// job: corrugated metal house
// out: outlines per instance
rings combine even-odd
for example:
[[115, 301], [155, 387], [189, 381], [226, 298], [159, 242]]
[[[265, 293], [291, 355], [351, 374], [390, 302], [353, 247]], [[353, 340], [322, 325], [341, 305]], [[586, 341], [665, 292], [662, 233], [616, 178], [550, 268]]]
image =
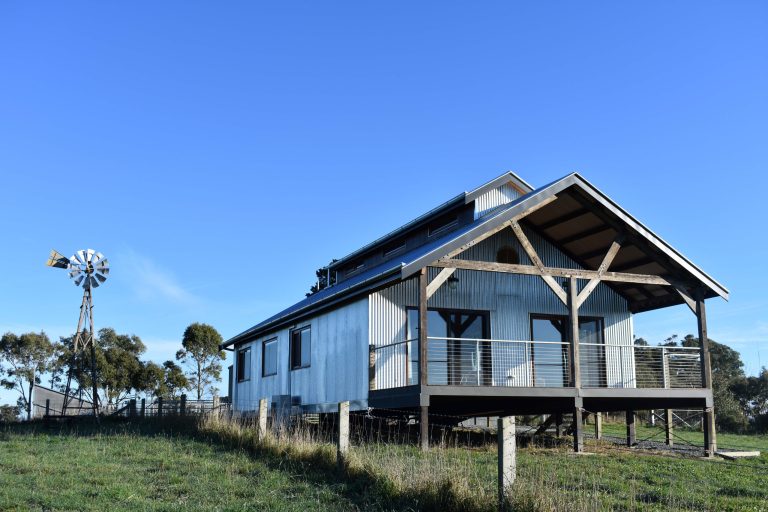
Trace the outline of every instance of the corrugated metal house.
[[414, 411], [426, 426], [430, 414], [447, 413], [466, 417], [511, 414], [573, 413], [660, 408], [700, 408], [706, 412], [708, 448], [714, 449], [714, 418], [707, 343], [700, 348], [643, 347], [634, 345], [633, 314], [686, 303], [696, 315], [700, 339], [706, 340], [705, 299], [728, 296], [727, 290], [579, 175], [574, 173], [536, 190], [514, 174], [509, 172], [472, 191], [464, 193], [323, 269], [331, 285], [230, 339], [222, 346], [236, 352], [232, 389], [233, 409], [246, 413], [257, 409], [259, 399], [309, 412], [331, 412], [339, 401], [351, 401], [351, 409], [381, 408]]

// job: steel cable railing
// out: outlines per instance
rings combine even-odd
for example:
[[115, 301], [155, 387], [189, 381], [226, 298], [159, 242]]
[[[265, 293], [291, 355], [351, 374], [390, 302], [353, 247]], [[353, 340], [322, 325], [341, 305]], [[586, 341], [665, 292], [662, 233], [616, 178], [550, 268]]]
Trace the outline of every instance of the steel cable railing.
[[[515, 387], [570, 387], [570, 346], [566, 342], [429, 337], [427, 349], [427, 381], [429, 385]], [[579, 343], [579, 355], [582, 387], [637, 388], [702, 388], [700, 350], [694, 347], [670, 347], [585, 343]], [[418, 340], [412, 339], [372, 347], [375, 389], [387, 389], [418, 384], [419, 358]]]

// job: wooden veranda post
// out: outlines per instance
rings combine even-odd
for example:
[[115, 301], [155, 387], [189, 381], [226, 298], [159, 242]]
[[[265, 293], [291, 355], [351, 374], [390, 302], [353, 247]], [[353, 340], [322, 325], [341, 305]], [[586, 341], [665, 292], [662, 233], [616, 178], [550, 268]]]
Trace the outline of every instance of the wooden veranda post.
[[[577, 279], [571, 276], [568, 282], [568, 290], [569, 330], [570, 380], [573, 387], [577, 389], [581, 388], [580, 356], [579, 347], [578, 301], [578, 290]], [[574, 405], [574, 437], [573, 448], [576, 453], [583, 451], [583, 436], [582, 405], [577, 398]]]
[[595, 420], [594, 426], [595, 430], [595, 438], [599, 441], [602, 437], [602, 413], [600, 412], [596, 412], [594, 416]]
[[[419, 382], [422, 396], [424, 394], [428, 383], [428, 363], [427, 365], [428, 346], [427, 297], [428, 275], [426, 266], [420, 270], [419, 277]], [[420, 445], [422, 450], [427, 450], [429, 446], [428, 406], [422, 405], [420, 408]]]
[[[696, 313], [701, 359], [702, 384], [704, 388], [712, 390], [712, 378], [707, 327], [705, 302], [703, 296], [699, 295], [696, 301]], [[713, 407], [705, 407], [703, 411], [704, 441], [705, 455], [712, 458], [717, 450], [715, 420], [715, 413]]]
[[635, 419], [636, 415], [634, 410], [626, 410], [626, 443], [628, 447], [636, 446], [636, 430]]
[[498, 417], [497, 424], [498, 464], [498, 507], [500, 511], [504, 511], [508, 496], [516, 477], [516, 425], [514, 416]]

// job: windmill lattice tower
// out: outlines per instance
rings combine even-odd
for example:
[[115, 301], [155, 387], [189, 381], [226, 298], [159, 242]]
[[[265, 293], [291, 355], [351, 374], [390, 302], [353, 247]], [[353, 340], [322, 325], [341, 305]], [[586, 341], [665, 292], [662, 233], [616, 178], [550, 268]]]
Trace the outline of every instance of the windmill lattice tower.
[[80, 315], [72, 349], [72, 358], [69, 366], [61, 414], [65, 416], [69, 403], [72, 399], [71, 388], [75, 362], [83, 360], [78, 355], [84, 355], [90, 348], [92, 392], [92, 412], [94, 416], [98, 416], [99, 407], [98, 402], [95, 343], [93, 316], [93, 304], [92, 289], [105, 282], [109, 272], [108, 260], [102, 254], [91, 249], [78, 251], [68, 259], [53, 249], [47, 262], [48, 266], [69, 270], [69, 275], [76, 286], [82, 286], [84, 291], [80, 311]]

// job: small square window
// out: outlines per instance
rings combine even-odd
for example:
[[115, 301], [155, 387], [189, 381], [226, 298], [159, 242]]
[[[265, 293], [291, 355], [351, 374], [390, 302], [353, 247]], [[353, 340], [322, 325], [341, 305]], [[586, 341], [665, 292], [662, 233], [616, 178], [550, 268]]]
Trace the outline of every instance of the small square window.
[[310, 366], [311, 340], [311, 334], [310, 327], [308, 326], [303, 328], [295, 330], [291, 332], [291, 345], [290, 349], [291, 355], [291, 370], [296, 369], [305, 368]]
[[262, 345], [262, 376], [264, 377], [276, 375], [278, 370], [277, 343], [277, 337], [269, 340], [264, 341]]
[[237, 381], [240, 382], [250, 380], [251, 347], [242, 349], [237, 352]]

